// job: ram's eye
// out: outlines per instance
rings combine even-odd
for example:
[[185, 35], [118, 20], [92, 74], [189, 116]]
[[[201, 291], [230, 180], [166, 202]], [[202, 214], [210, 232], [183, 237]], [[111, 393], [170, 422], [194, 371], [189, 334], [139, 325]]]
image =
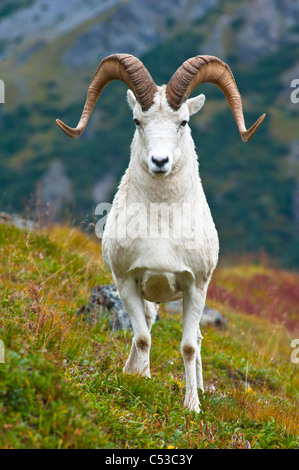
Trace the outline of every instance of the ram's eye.
[[180, 124], [180, 126], [184, 127], [184, 125], [185, 127], [188, 122], [187, 120], [183, 120]]
[[135, 118], [134, 117], [134, 121], [136, 125], [136, 126], [140, 126], [141, 124], [139, 120]]

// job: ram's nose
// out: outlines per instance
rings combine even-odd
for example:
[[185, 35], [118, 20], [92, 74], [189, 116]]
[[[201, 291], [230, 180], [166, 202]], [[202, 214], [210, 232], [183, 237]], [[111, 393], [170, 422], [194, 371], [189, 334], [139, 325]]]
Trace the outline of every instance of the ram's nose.
[[160, 157], [152, 156], [151, 159], [152, 163], [157, 167], [157, 171], [163, 171], [163, 169], [169, 161], [169, 157], [167, 156]]

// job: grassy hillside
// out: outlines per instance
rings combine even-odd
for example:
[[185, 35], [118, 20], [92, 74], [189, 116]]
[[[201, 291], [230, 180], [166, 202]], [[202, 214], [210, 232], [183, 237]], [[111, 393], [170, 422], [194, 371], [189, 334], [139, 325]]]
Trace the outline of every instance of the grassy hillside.
[[0, 228], [0, 339], [5, 343], [5, 363], [0, 365], [0, 448], [248, 448], [299, 448], [298, 395], [299, 378], [296, 366], [290, 360], [290, 342], [298, 333], [298, 275], [269, 268], [263, 263], [246, 262], [218, 267], [209, 290], [208, 303], [222, 312], [228, 320], [227, 327], [221, 330], [208, 328], [204, 330], [203, 355], [204, 377], [206, 393], [201, 396], [202, 411], [199, 415], [183, 409], [184, 389], [183, 364], [179, 350], [182, 328], [180, 315], [169, 314], [163, 305], [160, 310], [160, 319], [153, 327], [151, 363], [152, 376], [151, 380], [121, 374], [131, 343], [131, 332], [111, 332], [104, 321], [92, 327], [77, 317], [76, 310], [88, 301], [92, 287], [112, 281], [101, 259], [99, 243], [78, 230], [60, 226], [29, 233], [4, 224]]

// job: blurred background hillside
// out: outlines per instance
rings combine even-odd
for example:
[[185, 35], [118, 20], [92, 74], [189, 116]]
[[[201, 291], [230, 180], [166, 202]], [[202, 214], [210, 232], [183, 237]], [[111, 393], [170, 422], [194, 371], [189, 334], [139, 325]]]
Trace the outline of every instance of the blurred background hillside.
[[192, 118], [191, 126], [199, 157], [201, 178], [220, 237], [221, 253], [255, 253], [264, 251], [277, 260], [281, 266], [299, 268], [299, 103], [291, 103], [291, 81], [299, 78], [299, 0], [256, 0], [230, 1], [208, 0], [81, 0], [0, 0], [0, 78], [5, 82], [5, 103], [0, 105], [0, 210], [35, 216], [36, 210], [50, 212], [49, 217], [59, 221], [67, 217], [74, 224], [86, 218], [93, 221], [95, 206], [101, 202], [110, 202], [129, 160], [129, 147], [135, 128], [126, 100], [126, 86], [116, 81], [105, 88], [83, 136], [77, 140], [70, 139], [56, 126], [55, 119], [59, 118], [74, 127], [81, 114], [88, 86], [102, 57], [117, 52], [132, 53], [142, 60], [158, 84], [166, 83], [184, 60], [198, 54], [215, 55], [230, 64], [243, 99], [245, 119], [248, 128], [265, 111], [267, 117], [258, 132], [247, 145], [242, 142], [230, 110], [222, 93], [214, 85], [204, 84], [193, 93], [206, 95], [206, 103], [202, 111]]

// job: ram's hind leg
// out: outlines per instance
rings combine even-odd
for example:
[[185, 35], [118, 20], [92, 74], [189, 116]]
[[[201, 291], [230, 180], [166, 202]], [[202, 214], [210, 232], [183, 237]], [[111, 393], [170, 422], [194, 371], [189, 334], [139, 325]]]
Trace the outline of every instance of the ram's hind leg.
[[144, 300], [144, 305], [146, 322], [149, 329], [151, 331], [152, 326], [157, 316], [157, 312], [158, 304]]
[[201, 328], [198, 328], [197, 337], [197, 343], [196, 362], [196, 375], [197, 387], [204, 393], [203, 379], [202, 368], [201, 351], [201, 347], [202, 335], [200, 329]]

